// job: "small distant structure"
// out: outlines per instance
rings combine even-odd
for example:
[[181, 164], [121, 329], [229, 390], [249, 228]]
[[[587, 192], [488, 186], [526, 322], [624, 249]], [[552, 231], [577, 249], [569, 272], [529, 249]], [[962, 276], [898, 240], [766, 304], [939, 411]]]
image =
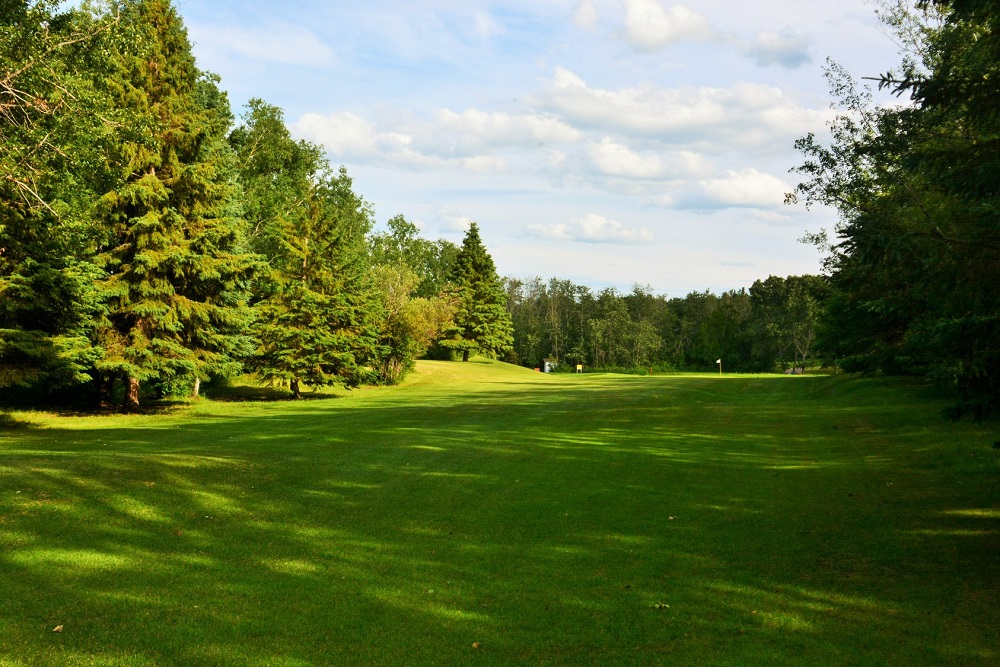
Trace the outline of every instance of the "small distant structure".
[[547, 358], [542, 360], [541, 371], [545, 373], [549, 373], [554, 371], [554, 369], [558, 366], [558, 362], [556, 360], [548, 359]]
[[800, 367], [792, 367], [794, 368], [785, 369], [784, 374], [796, 375], [800, 375], [804, 374], [805, 369]]

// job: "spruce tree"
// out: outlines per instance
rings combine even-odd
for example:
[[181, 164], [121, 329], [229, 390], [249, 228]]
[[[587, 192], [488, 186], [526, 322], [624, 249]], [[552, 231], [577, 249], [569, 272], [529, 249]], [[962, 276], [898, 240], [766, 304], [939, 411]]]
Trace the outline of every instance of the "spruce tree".
[[462, 247], [452, 267], [451, 280], [453, 293], [458, 303], [453, 326], [447, 329], [444, 338], [439, 341], [439, 345], [445, 348], [462, 352], [462, 361], [468, 361], [470, 354], [475, 351], [494, 358], [513, 348], [513, 329], [510, 315], [506, 306], [507, 296], [492, 259], [481, 241], [477, 224], [472, 222], [464, 238]]
[[182, 375], [200, 377], [241, 348], [238, 330], [246, 320], [239, 289], [252, 267], [251, 258], [240, 252], [238, 222], [232, 208], [232, 174], [227, 172], [227, 154], [221, 143], [227, 116], [199, 76], [185, 30], [169, 0], [140, 0], [125, 7], [121, 22], [134, 47], [120, 54], [119, 105], [131, 110], [145, 125], [145, 132], [124, 136], [117, 150], [123, 165], [123, 184], [104, 196], [99, 213], [108, 235], [99, 259], [106, 273], [100, 285], [106, 304], [106, 314], [98, 320], [97, 340], [104, 353], [96, 365], [104, 389], [117, 377], [126, 380], [126, 407], [134, 409], [139, 403], [141, 381], [165, 380]]
[[258, 348], [253, 362], [263, 381], [287, 383], [295, 398], [301, 398], [301, 385], [318, 386], [336, 385], [354, 387], [369, 379], [368, 362], [376, 356], [378, 341], [377, 322], [382, 319], [368, 271], [364, 238], [371, 225], [370, 207], [351, 190], [352, 182], [342, 167], [336, 176], [321, 172], [308, 193], [302, 211], [270, 221], [269, 228], [281, 238], [282, 251], [270, 257], [270, 293], [257, 305], [259, 321], [257, 330]]

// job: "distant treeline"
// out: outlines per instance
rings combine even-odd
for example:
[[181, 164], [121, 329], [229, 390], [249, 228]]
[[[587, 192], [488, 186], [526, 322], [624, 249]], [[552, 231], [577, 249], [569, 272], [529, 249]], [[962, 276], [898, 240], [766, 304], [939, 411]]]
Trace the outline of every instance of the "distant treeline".
[[827, 280], [818, 276], [792, 276], [784, 278], [774, 276], [755, 282], [749, 290], [731, 290], [719, 295], [708, 292], [693, 292], [682, 298], [667, 298], [637, 284], [628, 295], [611, 288], [596, 292], [567, 280], [534, 278], [526, 281], [508, 278], [505, 283], [514, 330], [514, 344], [509, 360], [529, 366], [539, 366], [543, 358], [570, 368], [582, 363], [587, 369], [715, 371], [720, 361], [724, 370], [736, 372], [768, 372], [805, 367], [812, 359], [824, 299], [829, 291]]

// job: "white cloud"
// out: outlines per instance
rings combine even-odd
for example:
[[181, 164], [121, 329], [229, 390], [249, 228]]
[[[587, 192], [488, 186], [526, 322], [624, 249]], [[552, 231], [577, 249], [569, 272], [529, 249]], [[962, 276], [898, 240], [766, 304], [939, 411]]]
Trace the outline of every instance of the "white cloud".
[[573, 17], [573, 21], [576, 26], [583, 29], [592, 29], [597, 25], [599, 18], [597, 11], [590, 0], [581, 0], [574, 13]]
[[507, 161], [499, 157], [484, 155], [461, 159], [460, 163], [465, 170], [475, 173], [497, 173], [509, 170]]
[[632, 179], [657, 180], [695, 177], [709, 173], [710, 163], [705, 157], [692, 151], [674, 150], [656, 152], [652, 151], [637, 152], [627, 146], [605, 137], [601, 141], [590, 144], [586, 150], [592, 164], [601, 174]]
[[448, 211], [443, 210], [439, 212], [439, 216], [444, 222], [444, 229], [448, 231], [462, 233], [466, 232], [474, 221], [471, 217], [464, 215], [458, 214]]
[[605, 138], [601, 141], [589, 147], [590, 158], [600, 172], [609, 175], [640, 179], [653, 179], [663, 175], [664, 168], [661, 158], [655, 154], [649, 154], [641, 155], [622, 145]]
[[589, 214], [581, 218], [573, 220], [569, 223], [552, 225], [527, 225], [524, 230], [531, 236], [549, 240], [589, 243], [622, 244], [635, 244], [652, 242], [654, 238], [651, 232], [644, 228], [633, 229], [627, 228], [618, 221], [595, 214]]
[[786, 28], [778, 33], [770, 32], [763, 32], [759, 33], [755, 42], [746, 49], [747, 55], [754, 59], [759, 66], [779, 65], [786, 68], [793, 69], [811, 61], [810, 51], [811, 39]]
[[537, 96], [528, 100], [556, 114], [565, 122], [578, 128], [589, 127], [607, 133], [613, 131], [679, 146], [701, 145], [705, 150], [720, 152], [731, 150], [735, 144], [744, 147], [766, 145], [775, 141], [787, 146], [797, 137], [824, 124], [830, 113], [806, 108], [792, 100], [780, 88], [754, 83], [737, 84], [727, 88], [706, 87], [662, 88], [646, 84], [615, 90], [592, 88], [581, 78], [565, 68], [557, 67], [552, 83]]
[[785, 193], [793, 189], [788, 183], [776, 177], [753, 168], [738, 171], [729, 171], [724, 178], [699, 181], [705, 195], [709, 200], [726, 207], [777, 207], [782, 205]]
[[374, 127], [362, 118], [350, 112], [342, 112], [323, 116], [315, 113], [307, 113], [292, 125], [292, 129], [295, 133], [323, 145], [329, 152], [339, 155], [374, 155], [378, 152], [379, 137]]
[[626, 38], [633, 47], [642, 52], [654, 52], [669, 44], [688, 39], [702, 39], [712, 37], [713, 31], [707, 18], [679, 4], [666, 9], [659, 0], [621, 0], [625, 13], [625, 22]]
[[445, 140], [451, 142], [451, 148], [466, 151], [480, 151], [489, 146], [522, 147], [544, 144], [561, 144], [574, 142], [579, 139], [581, 133], [554, 117], [531, 114], [513, 115], [501, 112], [486, 112], [475, 109], [468, 109], [460, 113], [445, 109], [438, 112], [431, 128], [427, 128], [426, 136], [435, 142]]
[[507, 171], [510, 167], [508, 154], [532, 152], [539, 148], [573, 144], [581, 138], [581, 133], [551, 115], [537, 114], [512, 114], [468, 109], [459, 113], [444, 108], [429, 118], [413, 120], [400, 115], [383, 119], [377, 125], [352, 112], [340, 112], [327, 115], [306, 113], [290, 126], [295, 134], [322, 145], [337, 159], [348, 157], [368, 162], [422, 168], [455, 166], [472, 173], [493, 173]]
[[230, 26], [225, 29], [194, 24], [188, 27], [193, 41], [200, 47], [198, 51], [207, 50], [221, 57], [234, 56], [285, 65], [316, 67], [329, 65], [334, 59], [334, 51], [314, 33], [304, 27], [293, 25], [274, 25], [263, 28], [245, 28]]

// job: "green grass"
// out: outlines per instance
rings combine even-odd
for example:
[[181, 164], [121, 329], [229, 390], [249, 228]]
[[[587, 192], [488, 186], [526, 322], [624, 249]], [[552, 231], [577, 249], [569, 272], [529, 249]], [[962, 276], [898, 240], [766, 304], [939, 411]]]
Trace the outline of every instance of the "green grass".
[[996, 425], [952, 424], [937, 416], [942, 405], [919, 387], [896, 382], [817, 377], [545, 375], [499, 364], [423, 362], [406, 385], [309, 400], [259, 403], [208, 401], [160, 415], [87, 417], [15, 412], [29, 427], [0, 430], [0, 665], [297, 665], [990, 664], [1000, 663], [1000, 476]]

